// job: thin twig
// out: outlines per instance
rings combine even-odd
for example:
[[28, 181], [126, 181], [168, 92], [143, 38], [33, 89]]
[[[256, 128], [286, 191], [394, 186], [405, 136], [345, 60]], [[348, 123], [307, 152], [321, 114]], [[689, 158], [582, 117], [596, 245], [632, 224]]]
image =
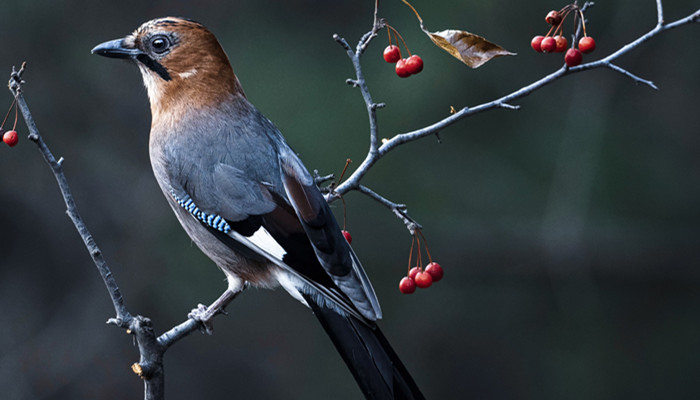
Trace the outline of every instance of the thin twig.
[[404, 224], [411, 234], [414, 234], [416, 229], [421, 229], [422, 227], [418, 222], [408, 215], [406, 205], [404, 204], [395, 203], [387, 199], [365, 186], [359, 185], [356, 190], [368, 196], [391, 210]]
[[324, 176], [320, 176], [318, 170], [314, 170], [313, 172], [314, 176], [314, 182], [317, 187], [319, 187], [319, 189], [323, 191], [323, 188], [321, 188], [321, 184], [322, 185], [326, 182], [333, 180], [335, 178], [335, 174], [329, 174]]
[[628, 77], [632, 79], [637, 83], [645, 84], [658, 91], [658, 88], [652, 81], [643, 79], [620, 67], [611, 63], [607, 63], [607, 67]]
[[[376, 110], [382, 107], [381, 103], [377, 104], [373, 101], [365, 80], [360, 61], [360, 52], [353, 52], [350, 46], [345, 39], [335, 33], [334, 39], [345, 48], [347, 53], [353, 64], [356, 75], [356, 79], [352, 81], [354, 86], [359, 88], [365, 102], [368, 114], [370, 129], [370, 145], [367, 156], [360, 167], [366, 166], [368, 162], [372, 164], [375, 162], [371, 161], [376, 158], [376, 154], [378, 147], [378, 127], [377, 123]], [[377, 26], [375, 25], [372, 30], [364, 35], [358, 44], [358, 49], [363, 45], [368, 45], [370, 40], [376, 33]]]
[[28, 106], [24, 98], [21, 88], [23, 82], [22, 77], [27, 63], [23, 63], [19, 71], [13, 69], [9, 83], [9, 88], [16, 100], [30, 133], [28, 138], [36, 143], [43, 157], [51, 169], [57, 182], [66, 206], [66, 211], [88, 250], [109, 292], [116, 314], [116, 319], [109, 320], [123, 327], [127, 327], [133, 318], [126, 308], [121, 293], [109, 267], [103, 257], [102, 253], [81, 217], [78, 211], [62, 167], [62, 162], [57, 161], [41, 136]]

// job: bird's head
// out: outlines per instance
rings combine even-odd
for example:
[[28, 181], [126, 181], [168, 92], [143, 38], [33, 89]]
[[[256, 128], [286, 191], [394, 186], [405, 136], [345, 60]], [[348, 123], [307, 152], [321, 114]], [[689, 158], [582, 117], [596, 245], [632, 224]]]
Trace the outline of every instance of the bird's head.
[[215, 37], [206, 27], [192, 20], [174, 17], [167, 17], [152, 20], [143, 24], [132, 33], [123, 38], [102, 43], [92, 49], [92, 53], [112, 58], [128, 59], [136, 63], [141, 71], [148, 93], [154, 118], [165, 110], [173, 110], [182, 107], [206, 107], [224, 100], [229, 95], [243, 95], [242, 89], [231, 67], [227, 56]]

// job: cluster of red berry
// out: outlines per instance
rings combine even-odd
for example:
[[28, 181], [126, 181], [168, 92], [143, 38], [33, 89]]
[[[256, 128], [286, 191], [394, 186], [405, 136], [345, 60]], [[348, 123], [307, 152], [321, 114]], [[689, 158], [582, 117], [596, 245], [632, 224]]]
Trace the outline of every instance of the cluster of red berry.
[[[387, 24], [387, 30], [389, 37], [389, 44], [385, 49], [383, 53], [384, 60], [388, 63], [395, 64], [395, 71], [398, 76], [402, 78], [405, 78], [418, 73], [422, 71], [424, 66], [422, 58], [415, 54], [412, 55], [405, 42], [397, 30]], [[398, 39], [400, 39], [409, 56], [406, 58], [402, 58]], [[396, 45], [392, 44], [392, 32], [394, 32], [394, 38], [396, 42]]]
[[[16, 99], [14, 100], [7, 113], [5, 118], [0, 125], [0, 134], [4, 143], [11, 147], [15, 146], [18, 143], [19, 139], [18, 133], [15, 129], [17, 124], [18, 114], [16, 102]], [[15, 119], [13, 127], [11, 130], [5, 132], [3, 127], [14, 106], [15, 112]]]
[[424, 270], [420, 267], [416, 266], [411, 269], [406, 277], [402, 278], [399, 284], [399, 289], [401, 293], [408, 294], [415, 292], [416, 288], [426, 288], [432, 285], [432, 283], [441, 280], [444, 274], [444, 271], [438, 263], [434, 262], [430, 262]]
[[[431, 286], [433, 282], [436, 282], [442, 279], [444, 275], [444, 270], [438, 263], [433, 261], [428, 248], [425, 238], [420, 230], [416, 229], [416, 234], [414, 234], [408, 261], [408, 274], [399, 281], [399, 289], [401, 293], [408, 294], [415, 292], [416, 288], [427, 288]], [[418, 235], [423, 238], [425, 249], [429, 259], [429, 262], [423, 270], [422, 266], [421, 247], [420, 239]], [[414, 260], [413, 251], [417, 244], [417, 255], [415, 259], [417, 265], [411, 266]]]
[[423, 61], [421, 57], [415, 54], [411, 55], [407, 58], [401, 58], [400, 50], [398, 46], [394, 45], [390, 45], [385, 48], [383, 56], [386, 62], [396, 64], [395, 69], [397, 75], [402, 78], [411, 76], [420, 72], [423, 70]]
[[[545, 20], [551, 27], [545, 36], [537, 35], [531, 41], [531, 46], [535, 51], [545, 53], [556, 52], [560, 53], [566, 51], [565, 58], [565, 62], [567, 66], [571, 67], [581, 64], [583, 57], [582, 53], [591, 53], [595, 48], [595, 40], [591, 37], [587, 35], [584, 17], [582, 11], [575, 2], [564, 7], [560, 11], [552, 10], [546, 15]], [[577, 19], [581, 18], [582, 27], [584, 36], [578, 41], [578, 48], [573, 46], [569, 48], [568, 41], [563, 35], [563, 25], [566, 18], [573, 12], [574, 14], [574, 25], [576, 28]]]

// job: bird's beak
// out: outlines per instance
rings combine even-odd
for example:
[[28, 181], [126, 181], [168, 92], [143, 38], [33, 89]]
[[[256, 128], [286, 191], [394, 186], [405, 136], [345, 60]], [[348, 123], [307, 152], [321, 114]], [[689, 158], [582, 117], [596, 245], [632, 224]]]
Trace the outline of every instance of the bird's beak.
[[170, 81], [171, 79], [170, 75], [166, 68], [159, 62], [155, 60], [139, 49], [134, 47], [131, 45], [126, 43], [125, 39], [118, 39], [106, 42], [105, 42], [98, 45], [91, 50], [91, 53], [111, 58], [128, 59], [140, 62], [142, 64], [160, 76], [164, 81]]
[[117, 40], [108, 41], [98, 45], [91, 50], [91, 53], [111, 58], [134, 59], [139, 55], [143, 54], [141, 50], [126, 45], [124, 39], [115, 39]]

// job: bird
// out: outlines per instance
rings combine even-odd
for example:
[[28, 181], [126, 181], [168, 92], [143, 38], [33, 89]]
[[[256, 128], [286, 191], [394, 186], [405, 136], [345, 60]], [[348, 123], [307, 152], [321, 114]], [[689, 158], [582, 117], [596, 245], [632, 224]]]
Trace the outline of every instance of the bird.
[[199, 249], [213, 261], [226, 276], [227, 289], [211, 306], [194, 309], [190, 316], [209, 328], [212, 317], [249, 285], [261, 288], [283, 288], [293, 297], [311, 309], [334, 344], [366, 399], [424, 399], [423, 395], [412, 377], [377, 325], [382, 314], [376, 294], [357, 256], [344, 236], [326, 200], [312, 176], [275, 125], [249, 102], [225, 52], [214, 34], [199, 22], [183, 17], [165, 17], [148, 21], [123, 38], [101, 43], [92, 49], [93, 54], [130, 61], [138, 66], [148, 95], [152, 117], [149, 140], [149, 154], [153, 173], [166, 199], [183, 228]]

